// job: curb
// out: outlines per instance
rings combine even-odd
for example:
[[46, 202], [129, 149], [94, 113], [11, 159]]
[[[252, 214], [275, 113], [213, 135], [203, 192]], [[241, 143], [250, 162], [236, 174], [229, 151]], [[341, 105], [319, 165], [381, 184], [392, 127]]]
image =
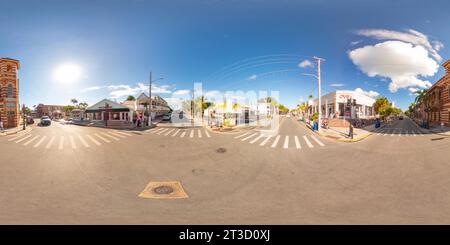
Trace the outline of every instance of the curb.
[[1, 135], [0, 136], [7, 136], [17, 134], [22, 134], [27, 133], [33, 130], [33, 128], [32, 127], [28, 127], [24, 130], [20, 130], [12, 132], [9, 132], [5, 134]]
[[345, 138], [341, 138], [337, 139], [337, 141], [342, 142], [346, 142], [351, 143], [355, 142], [360, 141], [374, 134], [371, 132], [368, 133], [363, 135], [356, 138], [350, 139]]

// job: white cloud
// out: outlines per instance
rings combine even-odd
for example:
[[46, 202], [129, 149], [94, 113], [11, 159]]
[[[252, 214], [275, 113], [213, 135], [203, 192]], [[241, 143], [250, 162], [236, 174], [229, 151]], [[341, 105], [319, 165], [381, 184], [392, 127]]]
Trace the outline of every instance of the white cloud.
[[[129, 85], [111, 85], [107, 86], [108, 90], [113, 90], [109, 92], [109, 96], [115, 99], [117, 99], [130, 95], [136, 95], [141, 93], [144, 92], [148, 94], [149, 88], [149, 86], [144, 84], [145, 83], [138, 83], [137, 86], [133, 87]], [[169, 91], [169, 86], [167, 85], [158, 86], [154, 84], [152, 84], [152, 93], [159, 94], [163, 93], [166, 94], [171, 93], [170, 89]]]
[[85, 91], [89, 91], [98, 90], [103, 88], [103, 86], [91, 86], [93, 87], [89, 87], [85, 89], [83, 90]]
[[312, 67], [313, 67], [313, 66], [312, 62], [308, 60], [305, 60], [301, 62], [297, 65], [301, 68]]
[[439, 66], [436, 61], [428, 56], [429, 52], [423, 47], [419, 45], [415, 46], [412, 44], [399, 41], [388, 41], [374, 45], [370, 45], [350, 51], [349, 56], [355, 65], [370, 77], [378, 76], [390, 79], [389, 90], [395, 93], [399, 88], [415, 87], [426, 88], [431, 86], [430, 82], [419, 79], [418, 77], [433, 76], [437, 71]]
[[421, 90], [421, 89], [413, 87], [411, 87], [408, 89], [411, 93], [415, 93]]
[[251, 75], [249, 78], [248, 76], [248, 80], [256, 80], [258, 76], [255, 74]]
[[333, 83], [329, 85], [332, 87], [342, 87], [346, 85], [342, 83], [341, 83]]
[[178, 98], [168, 97], [169, 98], [164, 98], [164, 99], [172, 109], [177, 110], [181, 109], [182, 100]]
[[353, 41], [349, 44], [352, 46], [354, 46], [362, 42], [363, 41], [359, 40], [357, 41]]
[[368, 37], [371, 37], [380, 40], [396, 40], [410, 43], [415, 45], [419, 45], [423, 47], [430, 52], [431, 56], [439, 62], [442, 60], [442, 57], [437, 53], [443, 46], [442, 42], [434, 41], [431, 43], [426, 35], [413, 29], [409, 29], [404, 32], [393, 31], [384, 29], [366, 29], [357, 31], [357, 34]]
[[364, 91], [364, 90], [360, 88], [356, 88], [355, 91], [356, 92], [363, 94], [372, 98], [374, 98], [380, 95], [379, 94], [379, 93], [375, 91], [369, 90], [371, 91]]
[[192, 91], [188, 90], [178, 90], [174, 92], [173, 91], [173, 95], [185, 95], [190, 93]]

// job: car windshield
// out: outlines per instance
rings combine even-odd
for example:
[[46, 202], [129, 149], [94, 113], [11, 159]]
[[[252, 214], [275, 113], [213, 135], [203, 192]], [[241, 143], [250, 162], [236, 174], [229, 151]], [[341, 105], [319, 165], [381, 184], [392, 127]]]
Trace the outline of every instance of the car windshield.
[[41, 118], [42, 120], [49, 119], [49, 117], [47, 116], [45, 116]]

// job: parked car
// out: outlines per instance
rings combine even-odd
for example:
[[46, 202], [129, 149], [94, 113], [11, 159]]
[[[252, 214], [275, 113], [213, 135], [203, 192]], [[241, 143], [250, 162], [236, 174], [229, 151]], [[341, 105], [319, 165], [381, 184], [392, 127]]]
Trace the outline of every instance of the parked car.
[[27, 124], [34, 124], [34, 121], [33, 117], [29, 116], [27, 116], [26, 121]]
[[162, 120], [165, 121], [170, 121], [171, 119], [171, 113], [167, 113], [163, 116]]
[[51, 124], [51, 119], [47, 116], [43, 116], [42, 118], [41, 116], [40, 125], [43, 126], [50, 126]]
[[401, 117], [400, 115], [399, 120], [403, 120], [404, 119], [402, 115]]

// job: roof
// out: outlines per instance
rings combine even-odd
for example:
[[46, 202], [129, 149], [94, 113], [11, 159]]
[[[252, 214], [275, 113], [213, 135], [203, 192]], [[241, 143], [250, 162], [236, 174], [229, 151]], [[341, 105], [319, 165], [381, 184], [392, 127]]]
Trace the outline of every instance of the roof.
[[129, 108], [125, 106], [107, 99], [104, 99], [91, 106], [86, 109], [86, 112], [100, 111], [105, 110], [106, 106], [110, 107], [107, 109], [114, 110], [127, 111], [131, 110]]
[[0, 58], [0, 61], [7, 61], [11, 62], [16, 63], [17, 67], [17, 69], [20, 69], [20, 61], [15, 59], [4, 57], [5, 58]]

